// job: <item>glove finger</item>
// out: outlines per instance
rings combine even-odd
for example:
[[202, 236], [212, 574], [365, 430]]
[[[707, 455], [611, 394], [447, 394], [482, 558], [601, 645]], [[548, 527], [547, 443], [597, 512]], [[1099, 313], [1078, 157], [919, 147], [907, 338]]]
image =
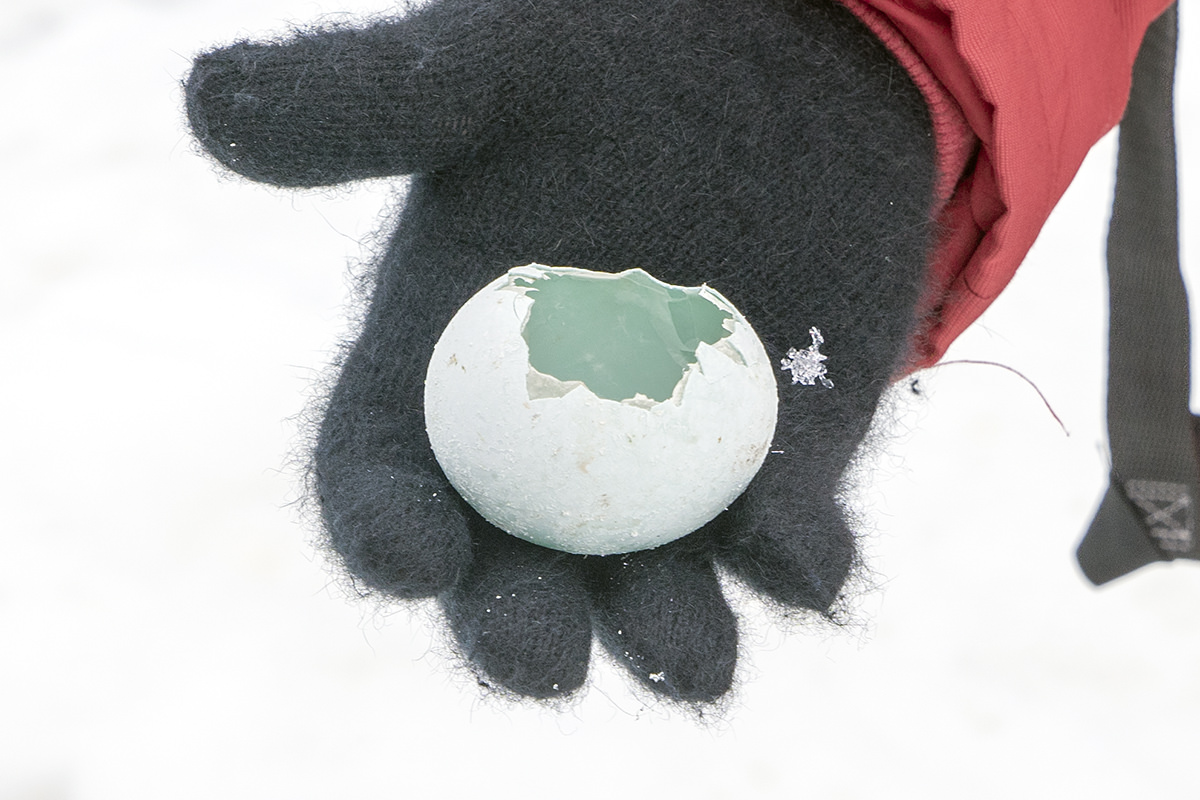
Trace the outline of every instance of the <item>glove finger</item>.
[[737, 655], [737, 621], [725, 600], [708, 558], [681, 545], [605, 558], [593, 578], [596, 632], [603, 646], [649, 689], [676, 701], [714, 701], [731, 687]]
[[589, 599], [579, 570], [578, 557], [534, 545], [500, 531], [476, 516], [471, 527], [476, 551], [472, 565], [458, 586], [442, 597], [442, 606], [462, 653], [481, 674], [481, 679], [522, 695], [542, 699], [564, 696], [578, 689], [586, 680], [592, 639]]
[[367, 27], [309, 31], [277, 44], [241, 42], [199, 56], [184, 87], [189, 121], [199, 141], [222, 163], [247, 177], [283, 186], [319, 186], [372, 177], [407, 174], [444, 168], [473, 151], [503, 110], [502, 81], [493, 50], [497, 37], [487, 21], [467, 22], [490, 6], [467, 0], [419, 10], [402, 19], [385, 21]]
[[752, 588], [788, 607], [811, 609], [828, 615], [842, 595], [842, 589], [858, 562], [857, 543], [831, 490], [797, 500], [795, 493], [770, 492], [765, 486], [752, 484], [749, 490], [710, 525], [721, 543], [717, 559]]
[[329, 544], [351, 576], [366, 587], [399, 598], [431, 597], [457, 583], [470, 561], [471, 555], [463, 502], [440, 474], [426, 474], [391, 464], [367, 463], [339, 469], [317, 467], [317, 494]]

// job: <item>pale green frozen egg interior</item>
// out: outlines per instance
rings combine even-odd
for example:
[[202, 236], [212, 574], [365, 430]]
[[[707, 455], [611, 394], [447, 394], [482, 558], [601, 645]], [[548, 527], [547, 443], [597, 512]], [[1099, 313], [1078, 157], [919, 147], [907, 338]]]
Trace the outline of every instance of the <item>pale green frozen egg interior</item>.
[[615, 275], [570, 271], [547, 271], [537, 278], [517, 277], [515, 284], [528, 287], [527, 295], [533, 302], [522, 332], [528, 347], [531, 368], [562, 381], [580, 381], [599, 398], [620, 401], [642, 396], [657, 402], [668, 401], [688, 366], [696, 362], [696, 349], [702, 342], [713, 345], [730, 335], [732, 315], [699, 294], [699, 290], [666, 285], [638, 269]]

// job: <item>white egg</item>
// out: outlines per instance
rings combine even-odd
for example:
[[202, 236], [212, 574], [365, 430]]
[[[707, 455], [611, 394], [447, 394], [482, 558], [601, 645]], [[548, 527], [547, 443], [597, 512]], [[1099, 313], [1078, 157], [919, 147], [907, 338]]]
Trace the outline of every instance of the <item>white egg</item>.
[[775, 428], [778, 401], [775, 378], [765, 350], [747, 321], [728, 300], [707, 286], [686, 289], [662, 283], [640, 269], [614, 274], [536, 264], [512, 269], [473, 296], [454, 316], [434, 348], [425, 383], [425, 421], [434, 453], [450, 482], [483, 517], [506, 532], [540, 545], [569, 552], [603, 555], [653, 548], [694, 531], [724, 510], [745, 488], [766, 458]]

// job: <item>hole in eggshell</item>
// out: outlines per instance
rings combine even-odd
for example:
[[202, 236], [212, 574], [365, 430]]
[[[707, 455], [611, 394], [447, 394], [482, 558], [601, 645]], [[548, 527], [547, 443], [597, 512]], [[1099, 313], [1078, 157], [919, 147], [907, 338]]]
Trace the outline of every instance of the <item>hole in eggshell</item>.
[[732, 333], [733, 315], [702, 295], [701, 288], [676, 287], [660, 282], [642, 270], [631, 270], [614, 275], [567, 268], [541, 268], [537, 273], [514, 276], [513, 281], [532, 300], [521, 330], [529, 351], [530, 371], [526, 382], [530, 399], [561, 397], [581, 384], [600, 398], [646, 407], [671, 399], [690, 368], [697, 362], [696, 349], [702, 344], [717, 345]]

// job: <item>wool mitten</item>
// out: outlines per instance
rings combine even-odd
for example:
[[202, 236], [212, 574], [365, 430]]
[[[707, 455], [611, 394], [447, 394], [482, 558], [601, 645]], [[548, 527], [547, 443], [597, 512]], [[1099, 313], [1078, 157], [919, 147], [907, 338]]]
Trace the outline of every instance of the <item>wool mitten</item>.
[[[738, 627], [717, 580], [718, 570], [786, 608], [833, 612], [858, 561], [855, 536], [838, 498], [843, 474], [865, 435], [879, 398], [906, 355], [930, 245], [935, 159], [929, 110], [904, 68], [858, 19], [834, 0], [437, 0], [396, 19], [298, 33], [285, 41], [238, 43], [198, 56], [185, 88], [189, 123], [203, 147], [230, 170], [276, 186], [314, 187], [384, 176], [412, 176], [406, 200], [374, 268], [370, 304], [328, 399], [312, 457], [313, 487], [329, 542], [357, 583], [396, 598], [437, 597], [462, 653], [488, 685], [534, 698], [564, 697], [585, 684], [593, 636], [649, 690], [682, 701], [714, 701], [732, 686]], [[523, 542], [485, 522], [451, 487], [432, 454], [424, 424], [423, 383], [432, 348], [453, 314], [474, 293], [511, 267], [535, 262], [612, 272], [641, 267], [668, 284], [715, 287], [746, 315], [774, 363], [807, 344], [810, 327], [822, 330], [833, 387], [793, 385], [787, 372], [778, 371], [779, 417], [771, 453], [745, 493], [706, 527], [654, 550], [609, 556], [570, 555]]]

